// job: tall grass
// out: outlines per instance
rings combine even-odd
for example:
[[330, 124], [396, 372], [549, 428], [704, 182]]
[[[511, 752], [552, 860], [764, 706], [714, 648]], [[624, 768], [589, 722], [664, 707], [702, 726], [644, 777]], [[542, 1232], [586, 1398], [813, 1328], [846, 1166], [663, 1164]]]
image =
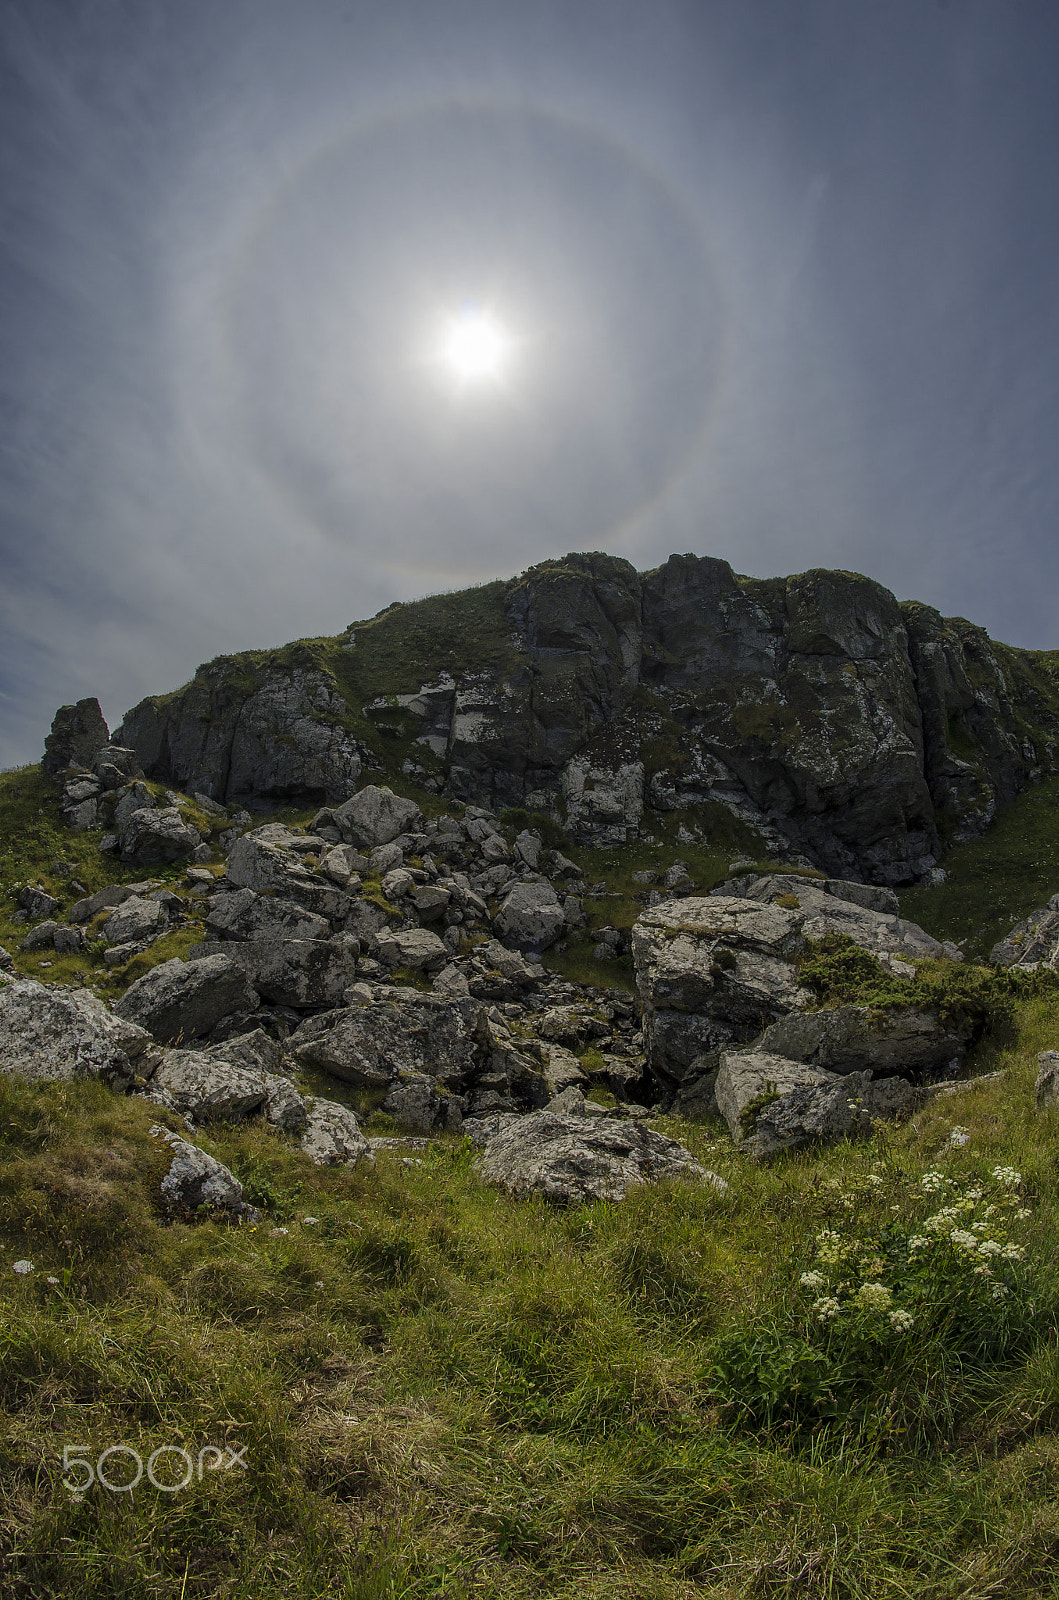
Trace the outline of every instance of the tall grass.
[[[257, 1227], [166, 1216], [158, 1185], [165, 1158], [147, 1132], [159, 1111], [91, 1084], [35, 1087], [0, 1078], [0, 1383], [8, 1426], [0, 1446], [0, 1592], [101, 1596], [587, 1596], [812, 1595], [880, 1597], [1056, 1594], [1059, 1361], [1048, 1265], [1059, 1253], [1059, 1118], [1033, 1110], [1035, 1052], [1059, 1037], [1054, 1000], [1024, 1001], [1012, 1034], [981, 1047], [977, 1066], [1005, 1076], [929, 1106], [904, 1127], [878, 1127], [866, 1141], [756, 1166], [737, 1156], [719, 1127], [659, 1121], [730, 1182], [729, 1193], [680, 1184], [635, 1190], [626, 1201], [563, 1212], [482, 1186], [468, 1145], [442, 1136], [406, 1166], [399, 1150], [355, 1171], [312, 1169], [288, 1138], [256, 1124], [204, 1129], [200, 1142], [241, 1175], [265, 1214]], [[858, 1369], [859, 1410], [741, 1406], [732, 1348], [763, 1352], [754, 1382], [809, 1347], [830, 1349], [801, 1284], [822, 1229], [868, 1241], [912, 1211], [922, 1171], [935, 1168], [958, 1185], [986, 1181], [996, 1164], [1018, 1168], [1026, 1272], [1040, 1311], [1006, 1348], [974, 1355], [925, 1322], [899, 1370], [894, 1345]], [[62, 1486], [62, 1446], [83, 1445], [90, 1459], [121, 1442], [147, 1457], [163, 1444], [244, 1450], [248, 1470], [211, 1471], [173, 1495], [142, 1483], [129, 1495], [91, 1486], [79, 1501]], [[970, 1133], [966, 1146], [948, 1142], [954, 1123]]]

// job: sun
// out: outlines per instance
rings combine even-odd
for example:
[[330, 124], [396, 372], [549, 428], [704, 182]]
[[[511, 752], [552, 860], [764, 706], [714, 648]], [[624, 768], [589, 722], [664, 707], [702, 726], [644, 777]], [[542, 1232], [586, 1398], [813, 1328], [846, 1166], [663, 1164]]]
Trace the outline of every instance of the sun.
[[488, 312], [472, 307], [468, 307], [447, 318], [438, 344], [438, 357], [443, 368], [460, 386], [482, 384], [499, 379], [507, 369], [511, 348], [511, 339], [501, 324]]

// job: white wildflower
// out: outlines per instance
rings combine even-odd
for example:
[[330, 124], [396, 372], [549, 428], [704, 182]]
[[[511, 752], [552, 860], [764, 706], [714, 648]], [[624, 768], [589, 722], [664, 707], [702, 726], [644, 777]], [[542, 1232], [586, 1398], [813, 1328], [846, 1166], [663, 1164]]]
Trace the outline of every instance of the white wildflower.
[[858, 1291], [856, 1298], [858, 1303], [863, 1309], [873, 1311], [885, 1311], [889, 1309], [892, 1298], [892, 1293], [886, 1286], [876, 1283], [863, 1283]]
[[921, 1235], [915, 1235], [910, 1238], [909, 1243], [909, 1251], [914, 1252], [926, 1248], [930, 1242], [928, 1238]]
[[1010, 1243], [1004, 1246], [1002, 1251], [1003, 1259], [1010, 1261], [1019, 1261], [1023, 1260], [1025, 1251], [1022, 1248]]
[[1030, 1217], [1032, 1214], [1031, 1210], [1024, 1208], [1020, 1208], [1015, 1213], [1016, 1220], [1024, 1220]]
[[302, 1221], [304, 1226], [314, 1226], [318, 1224], [318, 1219], [314, 1216], [307, 1215], [303, 1217]]
[[975, 1235], [964, 1229], [954, 1228], [949, 1235], [950, 1241], [956, 1248], [969, 1253], [976, 1253], [978, 1248], [978, 1241]]
[[997, 1240], [987, 1239], [979, 1243], [977, 1252], [980, 1256], [987, 1257], [1001, 1255], [1004, 1247]]
[[906, 1311], [897, 1309], [890, 1312], [890, 1324], [897, 1332], [906, 1332], [914, 1325], [914, 1318]]
[[979, 1221], [972, 1224], [971, 1231], [977, 1233], [983, 1233], [988, 1231], [989, 1224], [985, 1221]]
[[945, 1176], [936, 1170], [932, 1169], [923, 1175], [920, 1186], [926, 1192], [933, 1193], [942, 1189], [950, 1181]]
[[814, 1304], [812, 1309], [820, 1320], [825, 1321], [833, 1320], [839, 1314], [840, 1308], [838, 1300], [833, 1297], [820, 1297]]
[[1014, 1187], [1022, 1183], [1021, 1174], [1015, 1169], [1009, 1166], [1002, 1166], [998, 1165], [992, 1169], [992, 1176], [999, 1183], [1006, 1187]]
[[1007, 1289], [1000, 1285], [996, 1285], [992, 1291], [992, 1297], [996, 1300], [1003, 1299], [1007, 1294]]
[[34, 1269], [33, 1263], [27, 1260], [23, 1259], [14, 1262], [12, 1268], [15, 1273], [21, 1276], [29, 1275]]
[[875, 1186], [881, 1185], [884, 1180], [883, 1176], [877, 1173], [873, 1172], [866, 1175], [866, 1182]]
[[802, 1274], [799, 1280], [802, 1286], [811, 1289], [818, 1289], [823, 1288], [826, 1284], [826, 1279], [823, 1274], [815, 1271], [810, 1271]]

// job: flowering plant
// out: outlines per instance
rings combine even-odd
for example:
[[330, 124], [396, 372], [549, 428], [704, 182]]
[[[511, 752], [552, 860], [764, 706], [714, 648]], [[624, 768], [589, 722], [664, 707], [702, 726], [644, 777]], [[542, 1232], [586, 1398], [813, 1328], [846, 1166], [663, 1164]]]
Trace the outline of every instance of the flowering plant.
[[1036, 1308], [1035, 1265], [1015, 1235], [1031, 1213], [1020, 1199], [1021, 1175], [1011, 1167], [995, 1166], [987, 1178], [953, 1177], [933, 1168], [913, 1180], [878, 1170], [844, 1187], [832, 1179], [832, 1208], [839, 1218], [810, 1237], [786, 1315], [737, 1330], [718, 1339], [709, 1378], [728, 1414], [744, 1423], [798, 1427], [854, 1419], [873, 1429], [900, 1427], [895, 1414], [923, 1402], [927, 1390], [943, 1411], [950, 1402], [937, 1399], [954, 1375], [969, 1367], [1002, 1361], [1032, 1329]]

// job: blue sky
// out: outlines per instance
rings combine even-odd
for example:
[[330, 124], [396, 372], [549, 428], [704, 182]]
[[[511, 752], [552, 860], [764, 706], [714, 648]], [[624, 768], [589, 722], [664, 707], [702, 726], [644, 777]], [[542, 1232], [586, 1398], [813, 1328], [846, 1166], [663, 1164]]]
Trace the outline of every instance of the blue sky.
[[[857, 570], [1026, 647], [1057, 647], [1059, 462], [1059, 8], [1048, 0], [434, 0], [8, 0], [0, 9], [0, 468], [0, 766], [37, 759], [56, 705], [95, 693], [113, 726], [138, 698], [176, 686], [212, 655], [337, 630], [393, 600], [501, 576], [570, 549], [607, 549], [649, 568], [675, 550], [717, 555], [759, 577], [825, 565]], [[437, 358], [442, 328], [481, 313], [504, 329], [510, 360], [495, 380], [459, 383]]]

